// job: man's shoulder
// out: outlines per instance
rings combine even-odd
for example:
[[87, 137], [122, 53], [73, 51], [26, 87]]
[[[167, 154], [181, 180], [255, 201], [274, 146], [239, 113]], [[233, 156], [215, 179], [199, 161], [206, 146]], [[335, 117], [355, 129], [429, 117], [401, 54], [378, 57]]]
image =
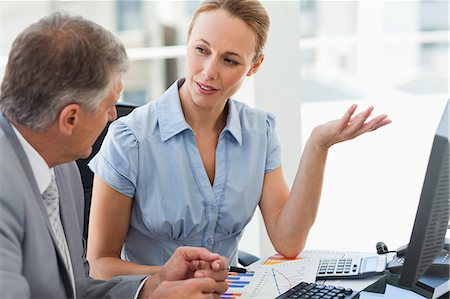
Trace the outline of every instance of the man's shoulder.
[[10, 179], [12, 175], [22, 168], [22, 167], [15, 152], [19, 149], [16, 149], [10, 141], [6, 134], [0, 126], [0, 177], [3, 179], [0, 181], [4, 181]]
[[[32, 189], [27, 187], [27, 179], [21, 164], [15, 153], [17, 149], [14, 149], [10, 141], [6, 136], [2, 128], [0, 126], [0, 207], [0, 214], [4, 216], [8, 214], [8, 218], [22, 218], [25, 206], [25, 198], [32, 196]], [[6, 209], [9, 212], [5, 212]]]

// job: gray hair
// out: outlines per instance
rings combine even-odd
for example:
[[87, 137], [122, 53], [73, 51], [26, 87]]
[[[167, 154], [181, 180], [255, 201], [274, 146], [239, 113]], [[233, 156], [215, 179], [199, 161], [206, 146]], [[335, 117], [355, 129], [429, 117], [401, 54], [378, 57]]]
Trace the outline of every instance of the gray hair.
[[71, 16], [59, 13], [54, 13], [31, 25], [18, 35], [11, 48], [1, 88], [0, 101], [0, 110], [9, 119], [36, 131], [43, 131], [54, 121], [65, 106], [71, 103], [77, 103], [89, 112], [94, 112], [98, 107], [108, 92], [113, 72], [126, 72], [129, 66], [129, 61], [123, 44], [110, 32], [93, 22], [78, 16]]

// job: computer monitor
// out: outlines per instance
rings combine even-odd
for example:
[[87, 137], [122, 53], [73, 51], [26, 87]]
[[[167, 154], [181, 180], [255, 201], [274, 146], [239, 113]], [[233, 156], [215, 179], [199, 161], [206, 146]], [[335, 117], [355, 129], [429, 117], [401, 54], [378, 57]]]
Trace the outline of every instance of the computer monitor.
[[448, 100], [434, 137], [425, 177], [412, 232], [405, 257], [403, 268], [399, 280], [399, 285], [410, 288], [414, 286], [422, 275], [427, 272], [436, 256], [442, 251], [450, 216], [449, 175], [449, 104], [450, 100]]

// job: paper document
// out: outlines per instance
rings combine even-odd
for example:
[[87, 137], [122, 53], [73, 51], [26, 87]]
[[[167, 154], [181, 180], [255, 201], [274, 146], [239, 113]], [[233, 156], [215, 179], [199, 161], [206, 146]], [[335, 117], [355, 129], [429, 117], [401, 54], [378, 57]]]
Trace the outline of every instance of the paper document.
[[272, 299], [286, 291], [302, 281], [309, 282], [314, 282], [316, 278], [316, 274], [319, 261], [314, 259], [301, 258], [287, 259], [279, 255], [275, 255], [264, 259], [262, 259], [248, 267], [255, 273], [247, 273], [243, 274], [237, 273], [230, 273], [229, 280], [229, 288], [226, 293], [220, 297], [224, 299], [229, 299], [233, 298], [238, 299], [251, 298], [266, 299]]
[[[346, 258], [344, 257], [361, 258], [374, 255], [370, 253], [352, 251], [330, 250], [310, 250], [305, 250], [296, 258], [290, 259], [277, 254], [261, 259], [248, 267], [248, 269], [256, 273], [236, 274], [230, 274], [229, 279], [229, 288], [226, 293], [220, 297], [224, 299], [229, 299], [233, 298], [237, 299], [252, 298], [272, 299], [280, 295], [302, 281], [309, 282], [315, 282], [318, 268], [321, 259], [326, 258]], [[371, 279], [360, 279], [356, 282], [362, 284], [355, 288], [355, 282], [343, 280], [333, 280], [333, 284], [347, 286], [347, 282], [350, 283], [352, 288], [360, 290], [369, 285], [375, 280], [377, 276]]]

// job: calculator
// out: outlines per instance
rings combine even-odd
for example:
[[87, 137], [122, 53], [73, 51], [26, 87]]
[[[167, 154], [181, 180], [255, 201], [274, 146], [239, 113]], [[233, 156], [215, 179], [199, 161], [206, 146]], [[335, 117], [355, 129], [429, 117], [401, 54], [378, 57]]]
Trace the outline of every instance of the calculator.
[[347, 253], [341, 257], [325, 257], [320, 260], [316, 276], [317, 279], [342, 279], [349, 278], [353, 279], [358, 278], [362, 278], [373, 275], [373, 274], [382, 273], [386, 270], [386, 258], [384, 255], [362, 256], [349, 254]]

